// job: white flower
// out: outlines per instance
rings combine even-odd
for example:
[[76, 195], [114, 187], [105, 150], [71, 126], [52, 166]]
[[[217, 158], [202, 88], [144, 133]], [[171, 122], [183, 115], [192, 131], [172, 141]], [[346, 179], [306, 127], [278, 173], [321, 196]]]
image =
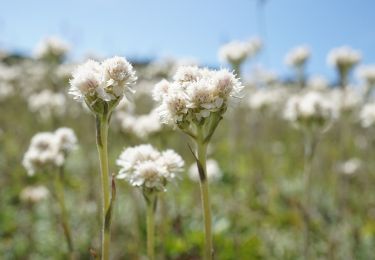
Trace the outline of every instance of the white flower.
[[375, 103], [370, 103], [365, 105], [364, 105], [360, 112], [360, 115], [359, 115], [361, 122], [362, 126], [366, 128], [374, 125], [375, 123]]
[[357, 73], [358, 77], [364, 81], [369, 85], [371, 86], [375, 84], [375, 65], [368, 65], [364, 66], [360, 66], [357, 71]]
[[28, 106], [30, 111], [38, 113], [43, 120], [47, 120], [53, 116], [64, 116], [66, 109], [66, 99], [64, 94], [60, 93], [55, 93], [47, 89], [35, 94], [31, 95], [28, 99]]
[[276, 88], [267, 88], [259, 89], [254, 92], [250, 94], [248, 102], [250, 108], [256, 110], [270, 109], [275, 108], [277, 109], [285, 100], [287, 92], [284, 88], [278, 88], [280, 87]]
[[50, 165], [55, 166], [61, 166], [64, 161], [64, 156], [60, 150], [59, 146], [58, 141], [53, 133], [47, 132], [42, 132], [37, 134], [31, 139], [31, 143], [29, 149], [25, 154], [22, 162], [28, 173], [31, 176], [39, 169]]
[[335, 106], [340, 113], [344, 113], [352, 111], [358, 109], [362, 102], [362, 97], [353, 89], [354, 88], [349, 86], [347, 89], [343, 89], [337, 88], [331, 90], [329, 94], [329, 98], [334, 102]]
[[27, 202], [36, 203], [48, 197], [49, 193], [48, 189], [44, 186], [28, 186], [21, 191], [20, 196], [21, 201]]
[[27, 171], [29, 176], [34, 175], [36, 171], [46, 169], [49, 167], [58, 167], [63, 165], [65, 161], [66, 157], [71, 150], [76, 147], [77, 140], [74, 133], [71, 129], [67, 128], [60, 128], [53, 133], [49, 132], [42, 132], [35, 135], [31, 140], [30, 145], [28, 149], [24, 155], [22, 163]]
[[332, 66], [337, 67], [340, 69], [349, 69], [361, 61], [361, 53], [358, 51], [351, 48], [347, 46], [343, 46], [331, 50], [328, 55], [327, 58], [327, 63]]
[[[217, 162], [218, 161], [216, 161], [212, 159], [208, 159], [206, 163], [207, 173], [207, 177], [209, 181], [213, 182], [218, 181], [222, 178], [223, 174]], [[188, 172], [189, 174], [190, 179], [196, 182], [199, 182], [199, 173], [197, 167], [197, 166], [195, 163], [191, 165]]]
[[320, 90], [326, 90], [328, 87], [328, 82], [326, 78], [322, 76], [317, 75], [310, 78], [309, 79], [307, 83], [307, 85], [310, 89], [319, 91]]
[[164, 96], [165, 95], [167, 94], [170, 86], [170, 83], [166, 80], [164, 79], [155, 85], [155, 86], [152, 92], [152, 96], [154, 100], [158, 102], [162, 100]]
[[76, 148], [77, 144], [77, 138], [73, 130], [72, 129], [65, 127], [63, 127], [58, 129], [54, 132], [56, 139], [57, 139], [61, 150], [65, 152], [69, 152]]
[[125, 94], [128, 100], [135, 91], [130, 87], [136, 82], [137, 78], [133, 69], [132, 65], [125, 59], [121, 57], [116, 56], [106, 60], [102, 62], [102, 66], [104, 71], [104, 75], [105, 87], [107, 93], [111, 93], [116, 97], [121, 97]]
[[179, 173], [183, 171], [184, 162], [181, 157], [172, 150], [168, 150], [160, 152], [150, 145], [138, 145], [140, 146], [131, 147], [124, 150], [117, 161], [117, 165], [121, 167], [118, 175], [117, 176], [118, 179], [124, 179], [129, 182], [132, 186], [141, 187], [150, 191], [165, 191], [166, 184], [177, 178]]
[[63, 40], [55, 36], [54, 36], [43, 39], [39, 44], [38, 44], [34, 51], [34, 55], [38, 58], [47, 58], [51, 56], [59, 58], [63, 58], [70, 49], [70, 45]]
[[156, 97], [157, 101], [161, 97], [161, 104], [157, 109], [163, 123], [178, 124], [191, 121], [196, 122], [208, 117], [213, 113], [217, 113], [221, 114], [225, 112], [229, 104], [234, 103], [234, 101], [240, 97], [240, 93], [243, 87], [237, 78], [233, 74], [227, 70], [222, 70], [216, 71], [190, 66], [179, 68], [174, 77], [174, 82], [170, 83], [165, 94]]
[[308, 93], [304, 93], [290, 97], [286, 105], [284, 112], [284, 118], [289, 121], [298, 125], [299, 126], [307, 126], [307, 127], [316, 125], [319, 126], [324, 126], [328, 122], [333, 119], [337, 116], [337, 112], [334, 107], [334, 105], [328, 97], [321, 92], [311, 91], [306, 92]]
[[223, 62], [227, 62], [231, 64], [236, 64], [236, 65], [240, 64], [246, 60], [248, 58], [255, 55], [257, 53], [258, 53], [262, 46], [262, 41], [258, 38], [254, 38], [249, 41], [244, 42], [240, 41], [233, 41], [226, 44], [222, 46], [219, 50], [219, 59]]
[[77, 99], [84, 99], [90, 106], [101, 100], [105, 101], [118, 100], [122, 98], [124, 94], [129, 99], [134, 91], [131, 87], [135, 83], [136, 79], [135, 73], [131, 64], [121, 57], [114, 57], [104, 61], [101, 63], [90, 60], [76, 68], [72, 75], [73, 77], [70, 82], [70, 88], [69, 93], [73, 95]]
[[290, 51], [285, 57], [285, 63], [290, 66], [293, 67], [302, 67], [310, 57], [310, 48], [306, 46], [298, 46]]

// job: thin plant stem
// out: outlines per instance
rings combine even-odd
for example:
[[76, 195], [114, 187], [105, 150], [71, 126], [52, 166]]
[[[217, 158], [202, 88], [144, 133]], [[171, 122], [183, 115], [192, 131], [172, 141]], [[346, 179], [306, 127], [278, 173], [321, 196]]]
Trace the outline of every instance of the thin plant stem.
[[65, 202], [64, 187], [64, 168], [62, 165], [58, 170], [58, 174], [56, 175], [55, 182], [55, 190], [61, 213], [61, 222], [64, 234], [67, 244], [70, 256], [70, 259], [74, 259], [73, 254], [74, 248], [72, 239], [70, 226], [69, 224], [68, 215]]
[[108, 221], [107, 214], [108, 212], [110, 215], [110, 195], [109, 178], [108, 155], [108, 146], [107, 142], [108, 136], [108, 129], [109, 117], [108, 113], [103, 113], [103, 115], [97, 116], [96, 121], [97, 119], [97, 147], [99, 155], [101, 176], [102, 192], [102, 217], [101, 215], [102, 223], [102, 249], [101, 260], [109, 260], [110, 234], [110, 221]]
[[309, 225], [310, 221], [311, 199], [312, 194], [311, 193], [311, 184], [312, 164], [315, 152], [317, 142], [315, 134], [309, 131], [305, 132], [304, 149], [304, 171], [303, 169], [304, 187], [303, 215], [304, 225], [304, 238], [303, 251], [304, 259], [308, 260], [311, 259], [311, 237]]
[[207, 178], [206, 161], [207, 145], [204, 141], [204, 137], [201, 129], [198, 130], [197, 149], [197, 162], [200, 179], [200, 185], [201, 197], [203, 213], [204, 220], [205, 240], [205, 259], [213, 259], [214, 254], [212, 238], [212, 233], [211, 214], [210, 203], [209, 190]]
[[147, 214], [146, 218], [147, 226], [147, 249], [148, 259], [150, 260], [154, 260], [155, 258], [155, 222], [154, 218], [156, 206], [156, 195], [154, 194], [150, 194], [150, 196], [148, 196], [146, 200], [147, 204]]

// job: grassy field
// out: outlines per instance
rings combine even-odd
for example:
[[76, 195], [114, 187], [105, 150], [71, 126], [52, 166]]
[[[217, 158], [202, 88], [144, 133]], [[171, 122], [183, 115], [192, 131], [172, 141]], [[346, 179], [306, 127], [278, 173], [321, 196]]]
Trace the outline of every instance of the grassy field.
[[[359, 113], [364, 102], [359, 102], [342, 111], [339, 117], [332, 121], [328, 130], [318, 135], [316, 148], [311, 160], [306, 160], [305, 152], [306, 138], [305, 133], [283, 118], [283, 112], [287, 98], [308, 88], [301, 89], [298, 82], [284, 82], [277, 78], [271, 83], [262, 83], [262, 89], [282, 89], [287, 94], [279, 96], [274, 103], [254, 110], [248, 102], [259, 90], [259, 83], [241, 81], [245, 86], [244, 96], [239, 105], [229, 108], [214, 135], [208, 149], [208, 157], [216, 160], [223, 174], [209, 182], [211, 198], [213, 238], [216, 259], [303, 259], [307, 224], [311, 259], [375, 259], [375, 171], [374, 128], [362, 128]], [[0, 259], [68, 259], [68, 250], [61, 224], [60, 208], [56, 200], [54, 182], [58, 170], [52, 167], [29, 176], [22, 164], [23, 157], [29, 146], [31, 138], [39, 132], [65, 127], [73, 128], [78, 140], [78, 146], [68, 157], [64, 166], [64, 182], [65, 200], [76, 259], [91, 259], [90, 250], [100, 252], [100, 176], [95, 134], [95, 118], [68, 94], [69, 82], [73, 65], [50, 59], [39, 60], [11, 55], [4, 57], [0, 66], [0, 142]], [[119, 171], [116, 160], [125, 147], [149, 143], [160, 150], [173, 149], [185, 159], [185, 170], [176, 184], [168, 185], [167, 191], [160, 194], [156, 211], [156, 259], [202, 259], [204, 238], [199, 183], [189, 178], [188, 169], [195, 160], [188, 147], [194, 145], [189, 138], [177, 129], [152, 121], [152, 117], [135, 120], [150, 113], [156, 105], [151, 96], [154, 85], [164, 78], [171, 79], [179, 63], [175, 61], [153, 63], [133, 63], [139, 79], [134, 87], [136, 91], [132, 105], [121, 106], [114, 112], [109, 130], [109, 170], [115, 174]], [[110, 251], [112, 259], [146, 259], [146, 206], [141, 192], [122, 180], [116, 180], [117, 196], [113, 214]], [[37, 197], [23, 195], [26, 187], [46, 186], [50, 195]], [[44, 90], [60, 93], [62, 101], [52, 101], [50, 93], [43, 98], [32, 96]], [[304, 173], [311, 165], [311, 174], [308, 188], [304, 180]], [[130, 116], [133, 121], [122, 123]], [[309, 203], [304, 203], [308, 191]], [[133, 130], [137, 123], [140, 129]], [[355, 100], [350, 94], [348, 100]], [[152, 125], [154, 130], [146, 130]]]

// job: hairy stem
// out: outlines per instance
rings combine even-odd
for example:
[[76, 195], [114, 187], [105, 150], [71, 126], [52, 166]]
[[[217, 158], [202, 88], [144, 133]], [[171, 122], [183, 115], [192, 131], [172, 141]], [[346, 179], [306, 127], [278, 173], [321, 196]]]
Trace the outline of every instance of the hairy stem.
[[210, 202], [209, 191], [208, 183], [207, 178], [206, 161], [207, 145], [204, 141], [204, 137], [201, 129], [198, 130], [197, 151], [197, 163], [200, 179], [200, 183], [201, 197], [203, 213], [204, 220], [205, 240], [205, 259], [213, 259], [214, 254], [212, 238], [212, 231]]
[[147, 204], [147, 215], [146, 219], [147, 225], [147, 249], [148, 259], [150, 260], [154, 260], [155, 258], [155, 226], [154, 215], [156, 207], [156, 198], [157, 198], [155, 194], [150, 194], [150, 196], [148, 196], [146, 200]]
[[97, 123], [96, 127], [97, 129], [97, 147], [99, 155], [101, 176], [102, 192], [102, 217], [101, 215], [102, 223], [102, 236], [101, 243], [102, 249], [101, 260], [109, 260], [110, 232], [110, 222], [107, 218], [107, 213], [109, 213], [110, 205], [110, 195], [109, 178], [108, 155], [107, 138], [108, 140], [108, 129], [109, 117], [108, 112], [96, 117]]

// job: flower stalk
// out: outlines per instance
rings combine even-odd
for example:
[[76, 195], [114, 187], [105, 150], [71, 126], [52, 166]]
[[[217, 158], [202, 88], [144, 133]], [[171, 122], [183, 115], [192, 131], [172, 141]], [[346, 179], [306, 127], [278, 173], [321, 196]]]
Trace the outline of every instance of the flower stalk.
[[58, 173], [55, 178], [54, 186], [56, 194], [56, 198], [57, 198], [60, 209], [61, 219], [61, 223], [68, 248], [70, 259], [74, 259], [73, 254], [74, 249], [70, 226], [69, 224], [68, 215], [65, 202], [64, 187], [64, 168], [65, 167], [61, 166], [58, 169]]
[[155, 258], [155, 213], [157, 202], [157, 194], [151, 193], [147, 195], [145, 195], [147, 207], [147, 215], [146, 219], [147, 225], [147, 251], [148, 259], [150, 260], [154, 260]]
[[[99, 154], [101, 178], [102, 192], [102, 238], [101, 242], [102, 252], [102, 260], [109, 260], [110, 240], [110, 220], [111, 219], [107, 220], [108, 213], [110, 217], [110, 188], [109, 183], [110, 179], [109, 175], [108, 156], [108, 143], [107, 145], [108, 137], [108, 133], [109, 115], [108, 109], [102, 114], [96, 114], [97, 146], [98, 152]], [[106, 108], [108, 106], [103, 106]]]
[[308, 260], [311, 259], [311, 238], [309, 224], [310, 224], [311, 196], [312, 196], [311, 191], [311, 183], [312, 165], [316, 147], [317, 143], [317, 139], [315, 134], [311, 131], [307, 130], [305, 134], [304, 147], [304, 167], [303, 171], [304, 185], [303, 217], [304, 225], [304, 238], [303, 251], [304, 259]]
[[205, 240], [205, 259], [213, 259], [214, 253], [212, 238], [212, 228], [211, 211], [209, 191], [207, 176], [206, 160], [207, 154], [207, 142], [209, 138], [203, 136], [202, 129], [198, 129], [197, 142], [197, 164], [200, 180], [201, 201], [202, 205], [203, 215], [204, 220]]

